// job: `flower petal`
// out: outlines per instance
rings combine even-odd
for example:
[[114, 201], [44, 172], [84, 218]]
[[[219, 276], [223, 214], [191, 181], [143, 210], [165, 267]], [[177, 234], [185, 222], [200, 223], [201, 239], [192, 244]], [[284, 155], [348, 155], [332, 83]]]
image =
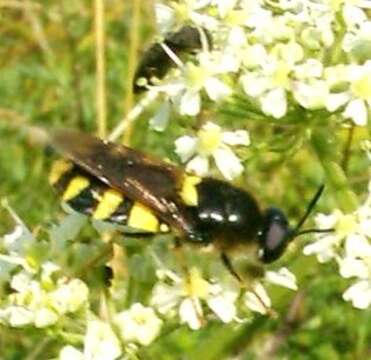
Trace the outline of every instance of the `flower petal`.
[[109, 360], [113, 360], [118, 358], [121, 354], [121, 348], [120, 343], [118, 339], [109, 324], [99, 320], [93, 320], [88, 322], [87, 332], [86, 332], [84, 344], [84, 359], [98, 360], [102, 359]]
[[204, 157], [199, 155], [195, 157], [187, 164], [186, 169], [187, 171], [195, 173], [196, 175], [203, 176], [207, 175], [209, 168], [209, 161], [207, 157]]
[[367, 109], [365, 104], [363, 100], [359, 99], [355, 99], [351, 101], [350, 101], [347, 106], [343, 113], [344, 118], [349, 118], [353, 120], [354, 124], [360, 126], [365, 126], [367, 123]]
[[299, 103], [301, 105], [305, 108], [310, 110], [317, 109], [324, 107], [325, 103], [329, 93], [328, 85], [325, 81], [321, 80], [313, 80], [309, 83], [298, 81], [294, 82], [294, 92], [293, 94], [295, 98]]
[[250, 141], [249, 132], [245, 130], [237, 130], [237, 131], [230, 132], [232, 131], [223, 132], [222, 135], [222, 142], [228, 145], [234, 146], [239, 145], [243, 145], [247, 146], [250, 145]]
[[165, 315], [170, 316], [172, 315], [172, 311], [177, 305], [180, 301], [181, 297], [181, 289], [177, 286], [172, 286], [163, 283], [159, 283], [155, 285], [153, 290], [150, 305], [156, 308], [159, 313]]
[[220, 80], [214, 77], [209, 77], [205, 82], [205, 90], [207, 93], [210, 99], [214, 101], [218, 101], [224, 98], [229, 95], [230, 95], [231, 91], [230, 87]]
[[325, 102], [326, 109], [330, 112], [336, 111], [337, 109], [346, 104], [346, 102], [350, 100], [349, 99], [350, 95], [346, 92], [342, 92], [342, 93], [333, 94], [329, 94], [326, 98], [326, 104]]
[[271, 301], [266, 291], [263, 286], [259, 283], [257, 283], [254, 287], [254, 292], [250, 291], [246, 291], [244, 301], [246, 306], [252, 311], [260, 313], [264, 315], [267, 314], [267, 308], [268, 310], [271, 306]]
[[335, 257], [335, 248], [339, 241], [336, 237], [332, 235], [328, 235], [316, 241], [305, 246], [303, 250], [304, 255], [312, 255], [312, 254], [316, 255], [319, 262], [324, 263], [329, 261]]
[[353, 285], [344, 292], [343, 296], [344, 300], [352, 302], [354, 307], [360, 309], [367, 309], [371, 304], [371, 280], [362, 280]]
[[195, 154], [197, 146], [197, 138], [189, 136], [183, 136], [178, 138], [175, 142], [175, 150], [176, 154], [180, 157], [182, 162], [186, 162], [187, 161]]
[[367, 263], [362, 260], [351, 257], [346, 257], [344, 258], [339, 260], [339, 272], [341, 276], [345, 278], [349, 278], [355, 276], [360, 278], [363, 279], [367, 278], [369, 273], [368, 270]]
[[263, 77], [258, 77], [257, 75], [253, 74], [247, 74], [242, 76], [241, 76], [240, 80], [244, 90], [246, 94], [253, 97], [257, 97], [264, 93], [267, 89], [269, 89], [271, 85], [271, 81], [267, 78]]
[[287, 108], [287, 104], [286, 93], [283, 88], [277, 88], [270, 91], [264, 95], [260, 98], [262, 106], [262, 110], [265, 114], [270, 115], [277, 119], [282, 117], [286, 114]]
[[59, 354], [59, 360], [84, 360], [84, 357], [81, 351], [80, 351], [74, 347], [69, 345], [63, 347]]
[[182, 302], [179, 308], [179, 315], [182, 323], [187, 323], [189, 327], [193, 330], [197, 330], [201, 328], [202, 324], [200, 318], [202, 314], [200, 311], [202, 307], [200, 307], [197, 299], [186, 298]]
[[353, 233], [353, 234], [348, 235], [346, 240], [345, 243], [345, 251], [347, 256], [352, 257], [361, 257], [359, 258], [370, 257], [371, 259], [371, 245], [370, 243], [365, 236]]
[[186, 91], [183, 95], [180, 100], [180, 108], [179, 110], [181, 115], [185, 115], [194, 116], [198, 114], [200, 112], [201, 100], [199, 92], [195, 91]]
[[207, 301], [207, 303], [211, 310], [225, 323], [227, 323], [231, 321], [235, 318], [236, 314], [236, 307], [234, 303], [234, 301], [232, 301], [222, 294], [217, 296], [209, 298]]
[[244, 169], [239, 158], [227, 147], [220, 147], [214, 152], [213, 156], [217, 166], [219, 170], [226, 179], [231, 180], [238, 176], [242, 173]]
[[266, 280], [274, 284], [281, 286], [286, 287], [293, 290], [297, 290], [298, 288], [296, 282], [296, 278], [294, 274], [290, 272], [287, 268], [283, 267], [277, 271], [267, 271], [265, 275]]
[[146, 307], [139, 303], [135, 303], [131, 305], [130, 309], [123, 311], [115, 317], [115, 322], [121, 333], [124, 340], [128, 342], [136, 342], [145, 346], [149, 345], [159, 334], [162, 324], [162, 320], [158, 318], [153, 309], [149, 307]]
[[168, 123], [170, 114], [170, 105], [169, 101], [164, 101], [160, 106], [158, 110], [152, 118], [150, 118], [149, 123], [150, 127], [155, 130], [160, 132], [164, 131]]

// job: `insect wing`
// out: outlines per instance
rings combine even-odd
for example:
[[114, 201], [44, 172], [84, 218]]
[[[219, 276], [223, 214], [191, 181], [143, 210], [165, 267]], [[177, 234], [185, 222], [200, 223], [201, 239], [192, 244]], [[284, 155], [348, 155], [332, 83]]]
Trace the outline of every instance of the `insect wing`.
[[190, 224], [186, 208], [179, 202], [178, 189], [184, 173], [176, 167], [124, 146], [109, 142], [103, 141], [97, 138], [80, 132], [69, 130], [57, 130], [51, 133], [51, 142], [54, 148], [80, 167], [107, 185], [121, 192], [130, 199], [139, 201], [151, 209], [165, 222], [177, 228], [183, 233], [188, 233]]

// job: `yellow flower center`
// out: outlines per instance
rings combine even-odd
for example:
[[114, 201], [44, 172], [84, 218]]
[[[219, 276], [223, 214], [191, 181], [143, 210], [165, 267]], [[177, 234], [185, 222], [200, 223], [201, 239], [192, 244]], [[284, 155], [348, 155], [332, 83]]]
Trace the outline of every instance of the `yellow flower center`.
[[195, 65], [191, 63], [190, 62], [187, 66], [187, 72], [186, 77], [187, 81], [187, 85], [192, 88], [197, 90], [203, 87], [203, 86], [208, 75], [206, 69]]
[[225, 21], [225, 23], [231, 26], [236, 26], [243, 25], [246, 21], [246, 15], [245, 11], [237, 10], [231, 10], [227, 15], [224, 21]]
[[137, 324], [142, 325], [146, 324], [147, 320], [147, 318], [144, 314], [140, 314], [138, 313], [134, 315], [134, 319]]
[[352, 83], [351, 89], [355, 96], [365, 100], [371, 99], [371, 72], [369, 72], [357, 80]]
[[330, 0], [330, 7], [334, 10], [332, 11], [337, 11], [341, 9], [341, 7], [343, 4], [345, 0]]
[[280, 62], [277, 67], [273, 75], [273, 80], [276, 86], [278, 86], [286, 88], [289, 83], [289, 77], [290, 69], [288, 65], [283, 62]]
[[184, 22], [190, 18], [190, 10], [188, 5], [183, 3], [177, 4], [179, 3], [174, 3], [173, 6], [174, 12], [175, 10], [175, 14], [174, 16], [179, 22], [180, 23]]
[[217, 127], [213, 128], [202, 129], [198, 132], [199, 144], [198, 142], [199, 149], [199, 153], [206, 156], [210, 155], [219, 147], [221, 143], [222, 135], [221, 129]]
[[351, 214], [347, 214], [349, 215], [340, 215], [337, 223], [335, 227], [337, 235], [343, 238], [356, 231], [357, 229], [357, 222], [355, 216]]
[[202, 278], [200, 271], [196, 268], [192, 268], [189, 272], [189, 276], [184, 280], [183, 285], [183, 289], [185, 296], [192, 297], [202, 298], [206, 298], [207, 295], [209, 291], [209, 284], [206, 280]]

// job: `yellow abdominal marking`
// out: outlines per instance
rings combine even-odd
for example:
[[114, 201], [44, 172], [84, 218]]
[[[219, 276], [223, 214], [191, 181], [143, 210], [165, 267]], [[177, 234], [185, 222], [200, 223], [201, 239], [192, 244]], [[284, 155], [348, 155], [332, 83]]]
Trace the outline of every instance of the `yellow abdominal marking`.
[[156, 216], [152, 213], [150, 209], [140, 203], [135, 202], [131, 210], [127, 225], [130, 227], [150, 232], [157, 232], [159, 228], [159, 222]]
[[197, 190], [196, 185], [200, 183], [202, 179], [200, 177], [194, 176], [185, 176], [182, 187], [180, 191], [180, 195], [185, 204], [189, 206], [197, 206], [198, 204], [198, 194]]
[[62, 196], [63, 201], [68, 201], [76, 197], [77, 196], [85, 189], [89, 186], [90, 182], [88, 178], [81, 176], [77, 176], [71, 180]]
[[52, 185], [56, 184], [63, 175], [72, 169], [73, 165], [72, 163], [68, 161], [63, 159], [59, 159], [52, 164], [52, 167], [49, 176], [49, 183]]
[[122, 195], [120, 193], [113, 189], [108, 189], [110, 190], [105, 191], [93, 214], [93, 218], [97, 220], [103, 220], [109, 218], [117, 209], [124, 199]]

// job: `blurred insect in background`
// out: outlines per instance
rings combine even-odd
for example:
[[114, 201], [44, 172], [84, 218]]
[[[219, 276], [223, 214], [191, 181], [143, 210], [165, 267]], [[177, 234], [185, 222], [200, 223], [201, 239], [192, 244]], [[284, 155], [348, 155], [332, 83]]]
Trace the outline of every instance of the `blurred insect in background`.
[[189, 26], [183, 26], [180, 30], [167, 34], [162, 43], [154, 43], [145, 51], [141, 58], [134, 77], [133, 86], [134, 93], [139, 93], [145, 91], [149, 85], [154, 85], [156, 81], [163, 78], [171, 68], [176, 66], [176, 59], [173, 57], [179, 58], [186, 54], [191, 54], [202, 48], [204, 43], [207, 48], [211, 50], [212, 43], [210, 34], [204, 29], [200, 29]]

